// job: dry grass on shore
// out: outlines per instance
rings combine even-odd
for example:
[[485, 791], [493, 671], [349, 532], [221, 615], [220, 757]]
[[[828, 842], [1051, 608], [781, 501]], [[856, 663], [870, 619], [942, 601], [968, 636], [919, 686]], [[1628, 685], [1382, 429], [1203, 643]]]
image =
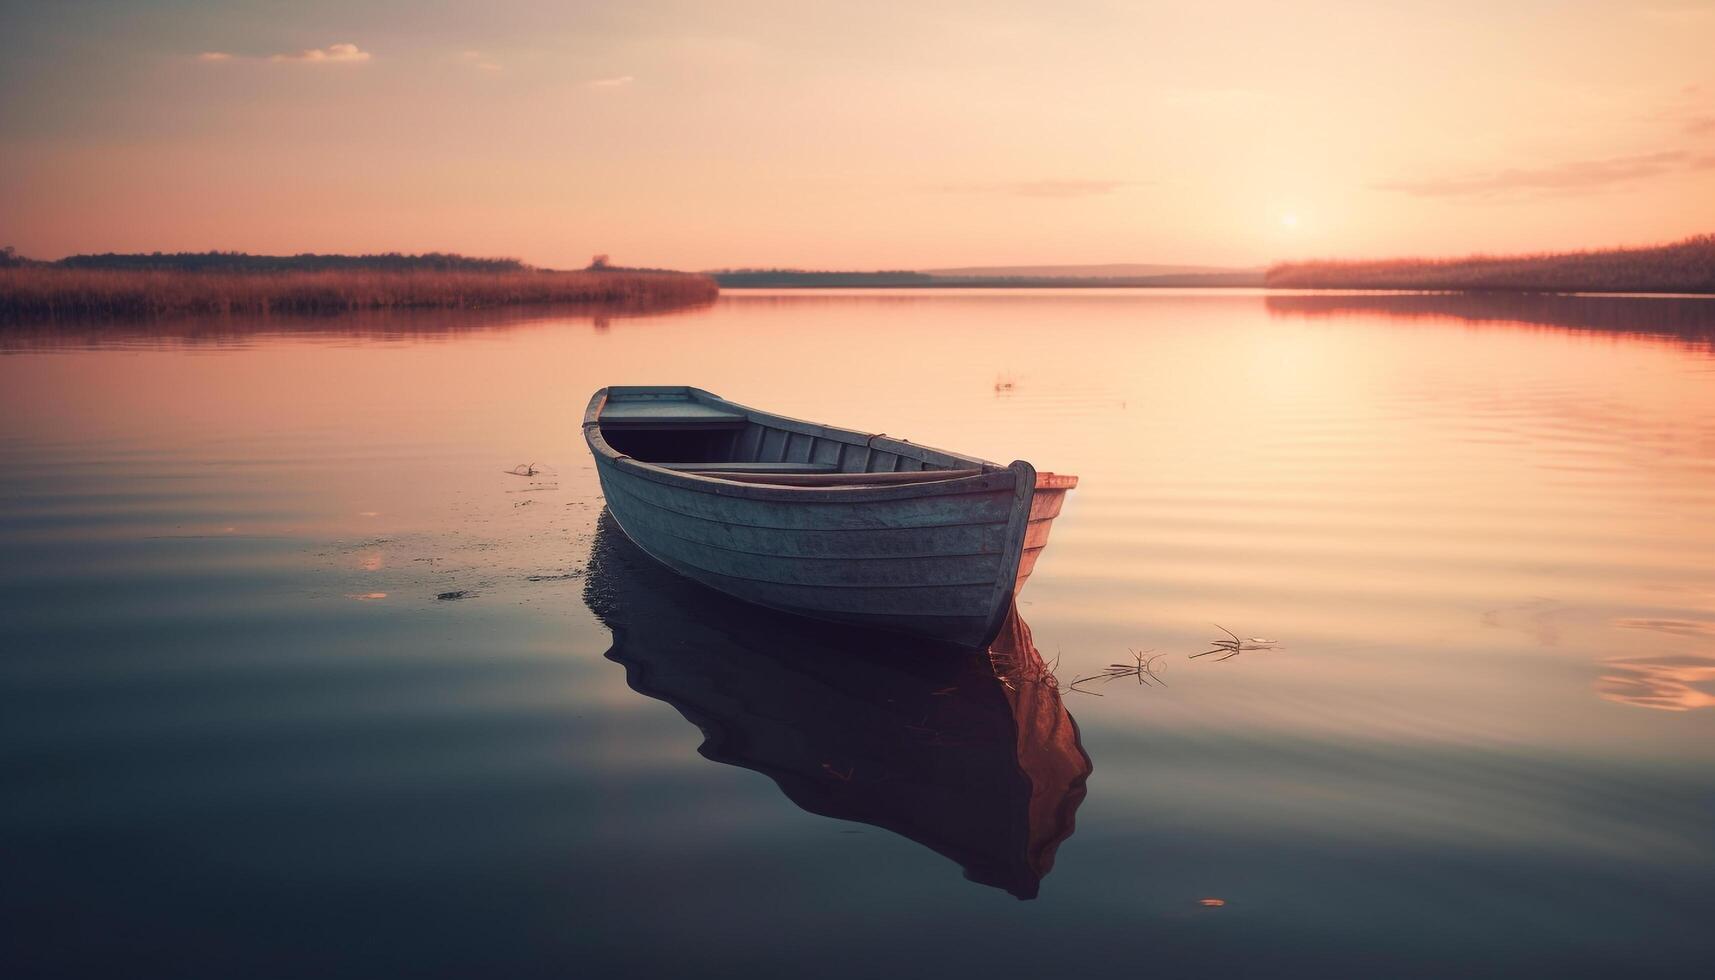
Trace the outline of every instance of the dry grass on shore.
[[0, 269], [0, 322], [49, 319], [124, 318], [219, 314], [321, 314], [363, 310], [425, 308], [482, 308], [521, 304], [594, 303], [681, 305], [712, 300], [719, 288], [708, 276], [671, 272], [618, 270], [553, 271], [533, 270], [494, 272], [451, 270], [386, 271], [363, 269], [259, 273], [152, 270], [80, 269], [37, 265]]
[[1372, 261], [1313, 261], [1277, 264], [1267, 271], [1265, 285], [1280, 288], [1447, 290], [1461, 291], [1711, 293], [1715, 293], [1715, 235], [1701, 235], [1668, 245], [1640, 248], [1513, 256], [1475, 256], [1452, 259], [1403, 259]]

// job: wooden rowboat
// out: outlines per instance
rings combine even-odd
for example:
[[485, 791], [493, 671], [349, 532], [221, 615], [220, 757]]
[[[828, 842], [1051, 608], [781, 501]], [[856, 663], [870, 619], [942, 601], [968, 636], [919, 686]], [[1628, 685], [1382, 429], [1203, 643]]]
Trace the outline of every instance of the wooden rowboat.
[[919, 635], [967, 646], [983, 646], [993, 640], [1048, 539], [1049, 528], [1077, 477], [1037, 472], [1028, 461], [998, 464], [889, 437], [791, 419], [736, 404], [694, 387], [627, 387], [601, 388], [591, 399], [582, 425], [610, 511], [627, 536], [656, 560], [691, 579], [746, 601], [819, 619]]

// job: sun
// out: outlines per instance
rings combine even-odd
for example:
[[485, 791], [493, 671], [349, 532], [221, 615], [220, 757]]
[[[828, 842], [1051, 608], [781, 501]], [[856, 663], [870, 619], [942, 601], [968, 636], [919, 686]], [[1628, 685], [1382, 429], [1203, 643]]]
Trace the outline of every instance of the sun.
[[1279, 221], [1282, 227], [1289, 230], [1298, 228], [1299, 222], [1299, 216], [1295, 213], [1288, 212], [1280, 215]]

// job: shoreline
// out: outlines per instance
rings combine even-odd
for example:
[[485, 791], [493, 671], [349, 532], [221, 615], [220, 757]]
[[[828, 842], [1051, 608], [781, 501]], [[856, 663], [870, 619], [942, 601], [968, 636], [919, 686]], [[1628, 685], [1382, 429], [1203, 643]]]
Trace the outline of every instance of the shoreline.
[[1311, 289], [1352, 288], [1500, 293], [1715, 294], [1715, 235], [1705, 234], [1662, 245], [1519, 255], [1475, 255], [1447, 258], [1420, 258], [1319, 260], [1279, 263], [1267, 269], [1265, 284], [1271, 287]]
[[648, 305], [666, 307], [712, 301], [720, 292], [713, 278], [695, 273], [610, 269], [561, 272], [541, 270], [476, 271], [440, 269], [402, 270], [354, 269], [256, 272], [70, 268], [54, 266], [0, 267], [0, 325], [60, 320], [119, 321], [214, 315], [296, 316], [384, 310], [469, 309], [568, 304]]
[[1208, 288], [1213, 289], [1368, 290], [1486, 294], [1715, 295], [1715, 235], [1703, 234], [1662, 245], [1514, 255], [1471, 255], [1459, 257], [1406, 257], [1386, 259], [1332, 259], [1279, 262], [1264, 268], [1133, 266], [1029, 266], [935, 270], [896, 269], [854, 270], [771, 268], [726, 269], [707, 272], [725, 289], [1088, 289]]

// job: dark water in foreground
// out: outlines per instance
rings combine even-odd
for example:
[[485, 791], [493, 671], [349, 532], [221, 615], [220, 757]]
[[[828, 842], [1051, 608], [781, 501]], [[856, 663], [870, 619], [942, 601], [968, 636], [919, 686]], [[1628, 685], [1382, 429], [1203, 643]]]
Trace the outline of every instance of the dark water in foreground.
[[[711, 307], [652, 316], [457, 314], [0, 334], [0, 912], [7, 976], [688, 976], [1685, 975], [1706, 971], [1715, 941], [1715, 305], [1690, 301], [1136, 293], [870, 294], [732, 294]], [[576, 422], [590, 391], [604, 383], [692, 383], [770, 409], [1081, 476], [993, 663], [748, 610], [663, 575], [608, 527]], [[1060, 696], [1053, 685], [1132, 657], [1153, 650], [1162, 687], [1123, 680]], [[1202, 657], [1217, 623], [1279, 644], [1227, 660]]]

